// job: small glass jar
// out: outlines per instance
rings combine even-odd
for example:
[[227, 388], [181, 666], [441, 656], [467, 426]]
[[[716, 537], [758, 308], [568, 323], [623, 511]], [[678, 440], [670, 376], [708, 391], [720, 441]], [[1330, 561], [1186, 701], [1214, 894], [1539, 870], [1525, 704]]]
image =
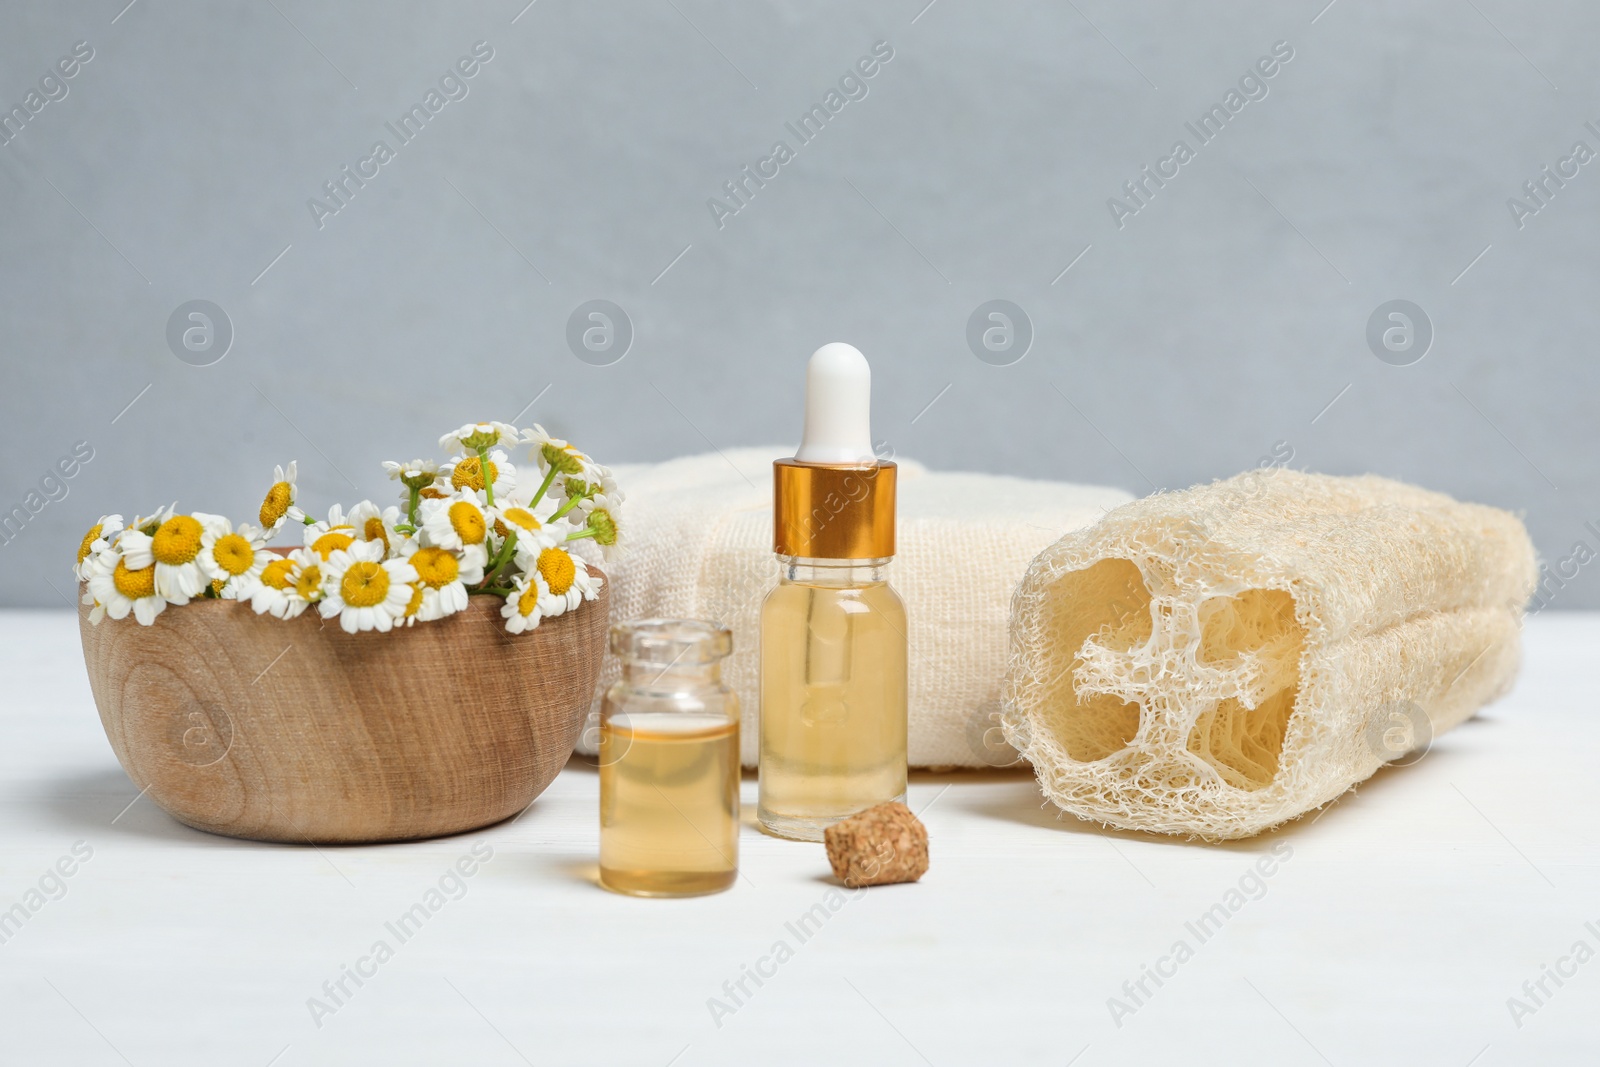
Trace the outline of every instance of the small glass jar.
[[721, 624], [689, 620], [649, 619], [617, 624], [610, 629], [610, 650], [622, 660], [622, 678], [607, 691], [601, 710], [599, 758], [600, 788], [600, 882], [607, 889], [638, 896], [693, 896], [727, 889], [737, 877], [740, 772], [739, 709], [736, 695], [721, 680], [721, 662], [732, 652], [732, 632]]

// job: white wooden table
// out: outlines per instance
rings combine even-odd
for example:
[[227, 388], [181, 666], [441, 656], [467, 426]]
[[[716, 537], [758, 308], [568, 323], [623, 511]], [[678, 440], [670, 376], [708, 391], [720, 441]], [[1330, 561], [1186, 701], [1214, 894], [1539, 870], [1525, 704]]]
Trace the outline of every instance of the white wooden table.
[[[0, 918], [0, 1064], [268, 1065], [445, 1063], [496, 1064], [1129, 1064], [1133, 1063], [1497, 1065], [1600, 1062], [1600, 961], [1570, 957], [1577, 941], [1600, 952], [1600, 614], [1546, 614], [1528, 622], [1526, 671], [1514, 695], [1439, 741], [1414, 767], [1387, 770], [1316, 818], [1246, 843], [1221, 848], [1107, 831], [1046, 811], [1027, 771], [915, 776], [909, 797], [931, 830], [932, 868], [922, 883], [847, 893], [833, 886], [822, 849], [743, 831], [741, 881], [727, 894], [684, 901], [643, 901], [608, 894], [594, 884], [597, 776], [576, 760], [520, 819], [476, 834], [414, 845], [321, 849], [235, 842], [182, 827], [137, 794], [113, 758], [93, 708], [70, 614], [0, 612], [0, 768], [0, 909], [24, 907]], [[399, 936], [390, 926], [417, 903], [438, 905]], [[474, 849], [493, 856], [457, 882], [449, 873]], [[1270, 877], [1251, 874], [1276, 849]]]

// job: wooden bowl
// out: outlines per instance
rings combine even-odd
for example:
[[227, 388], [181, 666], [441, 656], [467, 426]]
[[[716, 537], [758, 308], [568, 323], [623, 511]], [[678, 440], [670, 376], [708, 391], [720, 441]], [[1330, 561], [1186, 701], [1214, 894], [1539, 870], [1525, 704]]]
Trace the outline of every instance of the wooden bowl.
[[452, 617], [385, 633], [348, 634], [311, 610], [290, 621], [256, 615], [247, 604], [215, 599], [167, 609], [147, 628], [130, 618], [91, 625], [80, 606], [80, 632], [90, 682], [106, 734], [124, 770], [157, 805], [186, 825], [227, 836], [296, 843], [356, 843], [429, 838], [490, 825], [524, 810], [562, 769], [586, 720], [605, 649], [610, 583], [596, 599], [518, 636], [505, 633], [499, 597], [473, 596], [466, 610]]

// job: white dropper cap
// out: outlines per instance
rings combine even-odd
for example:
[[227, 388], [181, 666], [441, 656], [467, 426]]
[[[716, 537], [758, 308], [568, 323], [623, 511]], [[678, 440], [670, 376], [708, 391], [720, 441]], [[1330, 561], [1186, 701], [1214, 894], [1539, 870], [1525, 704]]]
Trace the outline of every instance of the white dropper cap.
[[817, 349], [808, 361], [804, 430], [801, 444], [794, 458], [802, 462], [826, 464], [868, 464], [876, 461], [870, 435], [870, 400], [871, 374], [869, 364], [861, 352], [849, 343], [834, 342]]

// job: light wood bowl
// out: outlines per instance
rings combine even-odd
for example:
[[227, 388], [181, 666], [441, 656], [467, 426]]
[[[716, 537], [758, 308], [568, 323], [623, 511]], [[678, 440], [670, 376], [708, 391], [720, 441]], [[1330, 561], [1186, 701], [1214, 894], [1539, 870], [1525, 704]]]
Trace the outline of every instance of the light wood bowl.
[[227, 836], [295, 843], [356, 843], [429, 838], [490, 825], [524, 810], [562, 769], [586, 720], [605, 650], [609, 589], [606, 582], [598, 598], [518, 636], [505, 633], [499, 597], [474, 596], [466, 610], [449, 618], [384, 633], [347, 634], [312, 610], [291, 621], [256, 615], [247, 604], [215, 599], [167, 609], [147, 628], [130, 618], [90, 625], [80, 606], [80, 633], [91, 686], [110, 745], [130, 778], [161, 808], [188, 826]]

